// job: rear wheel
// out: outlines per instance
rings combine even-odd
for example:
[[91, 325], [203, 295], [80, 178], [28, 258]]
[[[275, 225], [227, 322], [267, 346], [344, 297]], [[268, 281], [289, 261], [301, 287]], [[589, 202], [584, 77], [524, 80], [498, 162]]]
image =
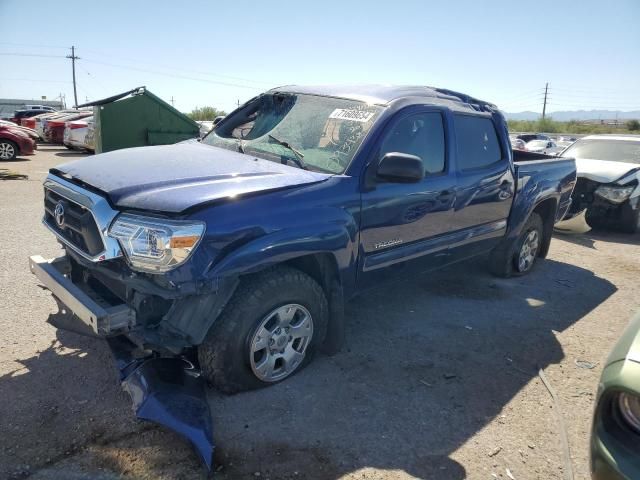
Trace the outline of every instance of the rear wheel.
[[5, 139], [0, 139], [0, 160], [11, 160], [15, 159], [18, 154], [19, 150], [17, 144], [9, 140]]
[[279, 266], [254, 275], [243, 281], [222, 314], [214, 323], [203, 343], [198, 348], [198, 356], [204, 377], [216, 388], [226, 393], [231, 393], [263, 387], [283, 380], [296, 373], [310, 362], [315, 352], [326, 336], [328, 317], [328, 305], [324, 292], [318, 283], [306, 274], [294, 268]]
[[539, 254], [543, 236], [543, 223], [541, 217], [536, 213], [532, 213], [524, 227], [517, 243], [517, 247], [513, 259], [514, 273], [518, 275], [524, 274], [530, 271], [533, 267]]
[[539, 214], [534, 212], [529, 217], [517, 239], [500, 245], [490, 253], [489, 268], [494, 275], [502, 277], [509, 277], [513, 275], [523, 275], [531, 271], [538, 257], [543, 243], [544, 235], [543, 220]]

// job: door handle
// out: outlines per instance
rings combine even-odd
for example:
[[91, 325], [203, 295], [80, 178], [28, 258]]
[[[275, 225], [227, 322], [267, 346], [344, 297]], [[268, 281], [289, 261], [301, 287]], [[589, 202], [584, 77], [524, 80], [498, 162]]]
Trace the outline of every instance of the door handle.
[[501, 183], [500, 188], [500, 190], [498, 194], [499, 199], [501, 200], [505, 200], [511, 197], [512, 195], [511, 191], [512, 183], [506, 180], [505, 180]]
[[446, 191], [442, 191], [437, 197], [437, 200], [440, 201], [446, 201], [450, 200], [453, 196], [453, 192], [444, 190]]

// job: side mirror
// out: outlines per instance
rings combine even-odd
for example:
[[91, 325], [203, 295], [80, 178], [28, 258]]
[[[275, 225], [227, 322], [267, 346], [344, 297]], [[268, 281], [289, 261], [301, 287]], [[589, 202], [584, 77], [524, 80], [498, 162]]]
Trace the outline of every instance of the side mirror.
[[424, 167], [422, 159], [418, 156], [397, 152], [391, 152], [384, 155], [379, 164], [376, 173], [378, 178], [395, 183], [416, 183], [420, 181], [424, 178]]
[[213, 122], [213, 126], [215, 126], [225, 117], [223, 116], [218, 116], [214, 118]]

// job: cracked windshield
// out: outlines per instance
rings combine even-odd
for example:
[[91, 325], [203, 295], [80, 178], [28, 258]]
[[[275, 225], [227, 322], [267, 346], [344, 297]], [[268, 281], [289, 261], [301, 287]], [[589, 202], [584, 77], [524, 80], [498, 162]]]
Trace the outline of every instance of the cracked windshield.
[[226, 119], [204, 139], [204, 143], [257, 156], [261, 158], [315, 171], [339, 174], [344, 172], [364, 138], [383, 109], [378, 106], [336, 98], [308, 95], [280, 94], [266, 94], [259, 97]]

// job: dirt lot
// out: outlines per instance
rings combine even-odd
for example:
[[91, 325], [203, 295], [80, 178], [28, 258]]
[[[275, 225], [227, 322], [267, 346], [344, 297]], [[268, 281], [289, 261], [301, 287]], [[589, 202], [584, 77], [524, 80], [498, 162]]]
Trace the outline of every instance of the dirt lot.
[[[576, 479], [588, 479], [588, 440], [591, 412], [600, 372], [608, 351], [639, 304], [638, 281], [640, 270], [640, 237], [590, 234], [572, 237], [555, 235], [549, 257], [528, 277], [505, 280], [490, 277], [481, 258], [352, 300], [348, 307], [348, 346], [335, 357], [321, 356], [303, 372], [281, 384], [260, 391], [225, 397], [210, 391], [216, 442], [217, 478], [323, 479], [390, 478], [478, 479], [509, 478], [507, 468], [514, 479], [562, 479], [563, 467], [559, 427], [552, 399], [537, 375], [537, 367], [543, 368], [560, 397], [569, 437]], [[82, 156], [59, 148], [43, 147], [29, 160], [0, 163], [0, 167], [27, 174], [30, 179], [0, 181], [0, 293], [4, 301], [0, 317], [3, 342], [0, 357], [0, 478], [67, 479], [161, 478], [168, 479], [207, 477], [188, 443], [162, 428], [133, 419], [128, 398], [121, 390], [105, 343], [54, 329], [46, 321], [57, 309], [48, 292], [41, 289], [27, 267], [28, 254], [57, 255], [60, 251], [53, 237], [40, 224], [42, 205], [41, 183], [49, 167]]]

